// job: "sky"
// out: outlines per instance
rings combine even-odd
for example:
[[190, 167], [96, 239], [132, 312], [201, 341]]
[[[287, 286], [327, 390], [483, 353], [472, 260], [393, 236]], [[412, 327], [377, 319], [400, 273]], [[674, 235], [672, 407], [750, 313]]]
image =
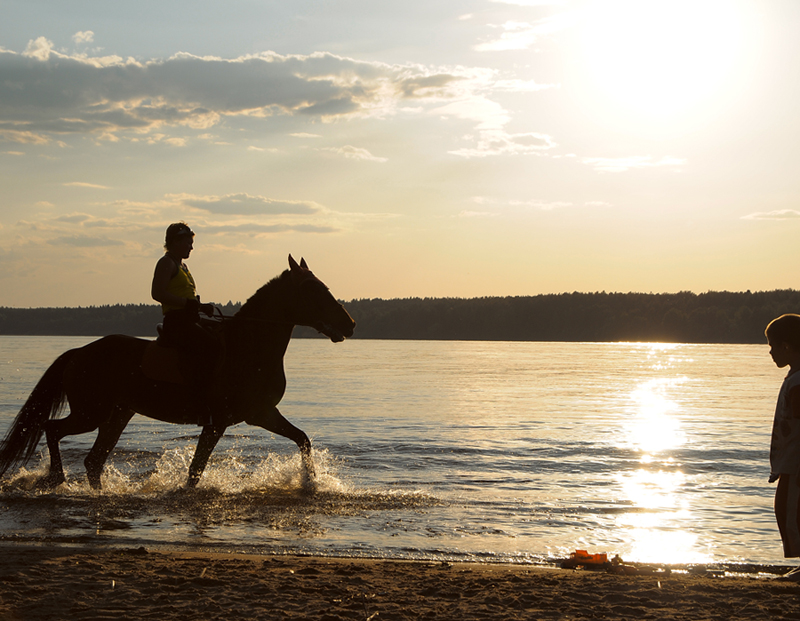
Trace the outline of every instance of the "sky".
[[183, 220], [197, 233], [189, 264], [204, 302], [243, 301], [288, 266], [287, 256], [303, 257], [338, 299], [515, 296], [570, 292], [755, 291], [798, 287], [797, 255], [800, 248], [800, 3], [796, 0], [226, 0], [140, 0], [134, 4], [99, 0], [3, 0], [0, 27], [0, 306], [27, 307], [150, 303], [150, 283], [168, 223]]

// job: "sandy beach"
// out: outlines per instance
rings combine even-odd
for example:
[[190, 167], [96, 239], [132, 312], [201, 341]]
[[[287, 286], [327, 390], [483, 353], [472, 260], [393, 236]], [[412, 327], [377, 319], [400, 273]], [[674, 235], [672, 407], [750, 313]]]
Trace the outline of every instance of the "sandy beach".
[[380, 621], [386, 619], [683, 619], [687, 620], [800, 619], [799, 584], [754, 577], [729, 577], [683, 574], [636, 576], [526, 566], [275, 556], [257, 556], [132, 550], [105, 550], [3, 545], [0, 572], [0, 620], [65, 619], [314, 619], [327, 620], [354, 619]]

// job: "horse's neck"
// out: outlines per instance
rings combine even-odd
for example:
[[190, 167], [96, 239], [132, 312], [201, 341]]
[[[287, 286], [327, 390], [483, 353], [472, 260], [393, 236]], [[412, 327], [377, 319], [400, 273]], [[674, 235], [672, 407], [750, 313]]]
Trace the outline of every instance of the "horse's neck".
[[281, 302], [284, 298], [275, 282], [267, 285], [248, 301], [235, 316], [236, 320], [226, 337], [229, 341], [228, 346], [244, 355], [242, 363], [248, 365], [252, 364], [272, 366], [281, 362], [288, 347], [294, 326], [288, 319], [286, 310]]
[[256, 322], [288, 323], [287, 305], [286, 301], [289, 296], [288, 287], [288, 271], [273, 279], [262, 287], [249, 299], [245, 303], [235, 316], [244, 320]]
[[[223, 374], [229, 379], [225, 380], [238, 385], [243, 381], [247, 383], [246, 378], [282, 378], [284, 371], [284, 358], [291, 336], [291, 326], [271, 326], [254, 322], [232, 321], [224, 328], [224, 350]], [[263, 386], [250, 385], [257, 391], [270, 389], [271, 383]]]

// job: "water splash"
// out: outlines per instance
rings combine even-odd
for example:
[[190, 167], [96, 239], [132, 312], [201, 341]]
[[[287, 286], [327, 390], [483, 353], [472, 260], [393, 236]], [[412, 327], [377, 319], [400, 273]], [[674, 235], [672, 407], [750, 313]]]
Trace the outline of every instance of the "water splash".
[[[102, 476], [103, 490], [92, 490], [83, 473], [75, 474], [68, 468], [66, 482], [51, 490], [37, 489], [37, 484], [47, 472], [48, 462], [45, 454], [33, 471], [22, 469], [1, 487], [0, 502], [9, 510], [0, 521], [3, 531], [38, 540], [52, 540], [90, 532], [95, 537], [119, 537], [120, 531], [127, 531], [127, 536], [152, 537], [154, 523], [160, 525], [157, 531], [190, 533], [210, 541], [216, 539], [244, 541], [252, 537], [253, 532], [271, 532], [280, 538], [288, 536], [302, 540], [317, 538], [331, 530], [330, 520], [370, 515], [377, 511], [405, 511], [440, 505], [441, 501], [430, 495], [412, 491], [359, 489], [340, 476], [341, 461], [326, 450], [315, 450], [312, 454], [314, 477], [312, 481], [301, 456], [272, 454], [257, 463], [244, 452], [230, 451], [211, 462], [197, 488], [189, 489], [184, 486], [193, 451], [192, 446], [166, 450], [146, 472], [134, 466], [153, 462], [132, 456], [128, 461], [107, 465]], [[42, 524], [42, 536], [28, 526], [37, 520]]]

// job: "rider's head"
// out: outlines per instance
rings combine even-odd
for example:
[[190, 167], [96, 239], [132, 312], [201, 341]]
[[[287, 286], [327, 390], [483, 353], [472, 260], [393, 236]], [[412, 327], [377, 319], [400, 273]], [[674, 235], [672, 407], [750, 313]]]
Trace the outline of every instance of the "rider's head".
[[165, 244], [164, 246], [165, 250], [169, 250], [171, 246], [183, 236], [187, 236], [194, 237], [194, 233], [186, 223], [182, 222], [178, 222], [169, 225], [166, 230], [165, 240]]

